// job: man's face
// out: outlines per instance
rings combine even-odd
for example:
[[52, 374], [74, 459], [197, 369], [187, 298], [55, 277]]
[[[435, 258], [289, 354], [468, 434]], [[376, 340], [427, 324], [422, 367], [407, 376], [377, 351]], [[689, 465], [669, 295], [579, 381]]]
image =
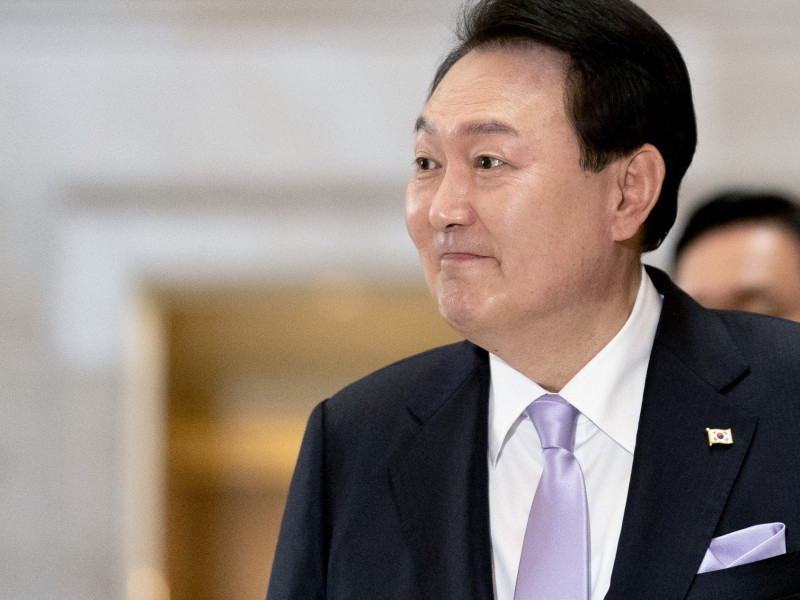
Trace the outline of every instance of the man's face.
[[717, 228], [703, 234], [688, 245], [681, 255], [676, 267], [676, 282], [704, 306], [711, 308], [742, 310], [767, 314], [800, 321], [800, 242], [790, 233], [778, 225], [767, 223], [741, 223]]
[[598, 174], [585, 171], [580, 166], [580, 145], [564, 111], [565, 56], [548, 48], [474, 50], [456, 63], [444, 78], [420, 114], [415, 142], [416, 167], [407, 189], [406, 226], [420, 254], [426, 280], [443, 316], [464, 336], [473, 340], [486, 332], [512, 331], [535, 319], [568, 314], [577, 306], [599, 301], [617, 281], [608, 274], [618, 271], [610, 227], [610, 207], [619, 193], [616, 171], [608, 168]]

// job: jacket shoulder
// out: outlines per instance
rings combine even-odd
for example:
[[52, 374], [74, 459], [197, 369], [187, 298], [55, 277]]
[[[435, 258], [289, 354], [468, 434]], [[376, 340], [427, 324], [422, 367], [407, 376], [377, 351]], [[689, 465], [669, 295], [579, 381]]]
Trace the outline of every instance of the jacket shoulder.
[[438, 347], [403, 359], [380, 369], [345, 387], [327, 401], [328, 411], [371, 410], [381, 410], [396, 406], [419, 406], [451, 394], [461, 386], [483, 362], [489, 364], [486, 352], [470, 343], [462, 342]]
[[784, 378], [791, 373], [800, 375], [800, 323], [765, 315], [735, 311], [712, 311], [724, 322], [732, 337], [737, 341], [740, 352], [746, 357], [752, 368], [780, 371]]

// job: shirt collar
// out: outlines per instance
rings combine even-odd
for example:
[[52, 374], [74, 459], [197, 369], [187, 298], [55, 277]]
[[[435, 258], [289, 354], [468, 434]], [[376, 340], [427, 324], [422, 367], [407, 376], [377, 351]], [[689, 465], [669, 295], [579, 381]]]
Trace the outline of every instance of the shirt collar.
[[[558, 393], [581, 412], [576, 440], [580, 445], [581, 429], [593, 426], [603, 431], [617, 443], [633, 454], [648, 364], [661, 309], [662, 299], [643, 267], [641, 281], [631, 315], [616, 336], [575, 375]], [[489, 452], [493, 464], [497, 461], [505, 442], [525, 416], [524, 412], [529, 403], [548, 391], [512, 368], [497, 356], [490, 354], [491, 381], [489, 415]]]

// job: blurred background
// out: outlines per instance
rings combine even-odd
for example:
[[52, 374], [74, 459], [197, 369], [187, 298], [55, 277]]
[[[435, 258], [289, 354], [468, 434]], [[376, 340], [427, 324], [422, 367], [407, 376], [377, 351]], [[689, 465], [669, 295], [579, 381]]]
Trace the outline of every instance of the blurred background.
[[[449, 45], [456, 0], [1, 0], [0, 5], [0, 597], [12, 600], [230, 600], [263, 598], [287, 487], [306, 418], [312, 406], [352, 379], [405, 354], [456, 339], [440, 321], [426, 291], [403, 221], [404, 187], [412, 162], [412, 129], [435, 66]], [[799, 193], [800, 4], [793, 0], [640, 0], [677, 40], [693, 78], [700, 139], [697, 157], [683, 187], [681, 220], [696, 199], [720, 186], [765, 186]], [[646, 261], [668, 269], [672, 239]]]

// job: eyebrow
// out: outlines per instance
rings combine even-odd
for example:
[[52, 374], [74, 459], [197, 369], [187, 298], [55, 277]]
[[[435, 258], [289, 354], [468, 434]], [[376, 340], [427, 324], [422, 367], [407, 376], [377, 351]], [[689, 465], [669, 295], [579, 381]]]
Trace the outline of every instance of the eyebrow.
[[417, 119], [415, 123], [414, 132], [417, 133], [420, 131], [423, 131], [427, 133], [433, 133], [433, 127], [428, 122], [425, 118], [420, 116]]
[[[469, 122], [459, 127], [457, 133], [464, 136], [472, 136], [498, 134], [503, 134], [515, 136], [519, 135], [518, 131], [510, 125], [494, 120]], [[419, 117], [416, 121], [414, 131], [416, 133], [423, 131], [429, 134], [435, 133], [435, 127], [423, 117]]]

